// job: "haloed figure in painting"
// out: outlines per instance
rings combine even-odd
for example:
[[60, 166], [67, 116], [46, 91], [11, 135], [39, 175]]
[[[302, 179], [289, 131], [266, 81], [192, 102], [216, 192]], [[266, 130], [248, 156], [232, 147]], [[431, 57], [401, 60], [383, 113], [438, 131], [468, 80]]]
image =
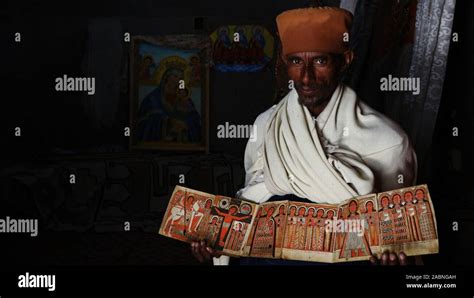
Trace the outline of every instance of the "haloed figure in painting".
[[346, 231], [345, 236], [340, 254], [340, 258], [354, 257], [365, 256], [370, 254], [370, 247], [367, 238], [367, 233], [366, 232], [368, 228], [367, 221], [360, 219], [362, 219], [358, 211], [358, 205], [356, 200], [352, 200], [349, 204], [349, 214], [348, 219], [352, 220], [357, 226], [355, 231]]
[[223, 217], [223, 225], [219, 236], [219, 240], [218, 245], [222, 247], [224, 247], [225, 243], [224, 241], [231, 226], [235, 219], [236, 220], [243, 220], [247, 219], [251, 217], [251, 215], [244, 215], [238, 214], [238, 208], [235, 206], [231, 206], [228, 211], [222, 211], [217, 208], [215, 210], [217, 214], [218, 215]]
[[190, 98], [190, 90], [186, 88], [179, 89], [179, 81], [184, 78], [184, 73], [181, 69], [175, 68], [169, 68], [163, 75], [159, 86], [144, 98], [140, 106], [138, 114], [138, 139], [141, 141], [165, 141], [188, 142], [196, 142], [201, 140], [201, 118]]
[[[284, 199], [295, 201], [328, 204], [339, 204], [353, 197], [415, 185], [416, 172], [416, 156], [408, 137], [398, 124], [369, 106], [359, 98], [353, 89], [343, 83], [342, 77], [353, 61], [354, 54], [345, 38], [351, 31], [353, 15], [344, 9], [329, 7], [288, 10], [278, 15], [276, 19], [281, 46], [281, 58], [286, 67], [288, 76], [295, 85], [282, 100], [258, 116], [255, 122], [258, 138], [253, 142], [248, 141], [245, 153], [246, 185], [236, 194], [240, 198], [259, 203]], [[381, 259], [373, 255], [372, 264], [406, 264], [408, 259], [403, 252], [397, 253], [383, 253]], [[350, 255], [368, 254], [366, 241], [361, 238], [345, 240], [345, 247]], [[218, 255], [203, 243], [192, 245], [192, 252], [205, 260]], [[213, 258], [216, 264], [228, 264], [229, 257]], [[405, 177], [402, 185], [398, 183], [398, 175]], [[284, 260], [275, 260], [274, 264], [288, 263]], [[247, 258], [241, 258], [240, 263], [245, 264]], [[350, 217], [361, 216], [356, 213], [351, 213]]]

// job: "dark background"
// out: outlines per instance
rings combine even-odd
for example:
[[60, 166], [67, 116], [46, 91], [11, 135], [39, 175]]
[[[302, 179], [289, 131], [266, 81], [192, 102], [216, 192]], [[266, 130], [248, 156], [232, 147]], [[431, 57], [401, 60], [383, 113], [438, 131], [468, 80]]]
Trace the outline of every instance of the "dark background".
[[[244, 184], [243, 154], [247, 139], [216, 139], [216, 126], [228, 122], [235, 124], [252, 124], [256, 116], [278, 100], [274, 61], [263, 71], [256, 73], [221, 73], [210, 70], [210, 145], [208, 154], [153, 151], [128, 151], [128, 138], [123, 136], [123, 128], [129, 125], [128, 73], [126, 65], [128, 45], [123, 44], [121, 60], [124, 66], [119, 68], [120, 93], [110, 108], [113, 112], [106, 123], [94, 117], [85, 106], [80, 93], [54, 93], [54, 78], [67, 74], [71, 76], [83, 76], [91, 22], [98, 21], [114, 24], [119, 40], [125, 31], [135, 35], [151, 35], [193, 33], [208, 34], [221, 25], [236, 24], [261, 24], [274, 34], [276, 15], [285, 10], [309, 6], [309, 1], [241, 1], [235, 2], [207, 1], [83, 1], [74, 2], [6, 1], [1, 5], [0, 26], [1, 51], [0, 60], [1, 103], [0, 112], [0, 139], [2, 151], [0, 158], [0, 214], [4, 217], [40, 219], [39, 236], [34, 238], [24, 235], [0, 235], [7, 253], [0, 256], [0, 264], [9, 266], [26, 265], [131, 265], [196, 264], [186, 244], [156, 235], [170, 194], [180, 173], [186, 175], [186, 186], [208, 192], [232, 196]], [[474, 202], [473, 161], [469, 146], [474, 138], [474, 110], [472, 84], [474, 22], [472, 18], [474, 7], [471, 1], [461, 1], [457, 2], [453, 32], [459, 32], [460, 42], [451, 44], [443, 94], [431, 150], [420, 170], [419, 184], [427, 182], [435, 205], [440, 239], [440, 254], [424, 257], [427, 265], [473, 265]], [[372, 98], [362, 98], [384, 113], [384, 104]], [[361, 82], [354, 87], [359, 94], [368, 94], [367, 87]], [[130, 221], [132, 231], [123, 232], [123, 221]], [[22, 43], [13, 42], [14, 32], [21, 32]], [[71, 173], [76, 175], [76, 185], [69, 185], [68, 178]], [[22, 137], [14, 137], [15, 126], [21, 126]], [[384, 1], [380, 9], [387, 9], [396, 1]], [[459, 127], [459, 137], [452, 137], [452, 126]], [[115, 49], [104, 47], [102, 55], [113, 54]], [[459, 222], [459, 232], [451, 229], [453, 221]], [[321, 1], [328, 5], [338, 5], [338, 1]], [[409, 34], [407, 27], [402, 27], [403, 33]]]

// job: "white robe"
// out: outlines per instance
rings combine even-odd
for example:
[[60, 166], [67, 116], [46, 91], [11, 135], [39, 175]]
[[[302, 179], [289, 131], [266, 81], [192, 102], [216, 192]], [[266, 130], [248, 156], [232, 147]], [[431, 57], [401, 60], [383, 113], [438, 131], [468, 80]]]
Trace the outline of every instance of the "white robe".
[[258, 116], [255, 122], [257, 134], [248, 142], [245, 152], [244, 162], [246, 173], [246, 186], [237, 193], [238, 197], [259, 203], [265, 202], [274, 195], [293, 194], [310, 200], [316, 203], [339, 203], [354, 196], [400, 188], [413, 185], [416, 180], [417, 162], [415, 153], [406, 134], [397, 124], [361, 101], [352, 89], [340, 83], [336, 89], [326, 107], [314, 121], [307, 108], [299, 104], [296, 90], [292, 90], [280, 102]]

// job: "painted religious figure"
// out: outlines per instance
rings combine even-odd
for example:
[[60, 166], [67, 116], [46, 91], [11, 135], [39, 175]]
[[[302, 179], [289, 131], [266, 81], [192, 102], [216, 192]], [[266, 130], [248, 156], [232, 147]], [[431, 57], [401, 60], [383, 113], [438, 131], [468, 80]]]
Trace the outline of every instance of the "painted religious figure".
[[[324, 251], [328, 252], [332, 252], [334, 243], [335, 233], [325, 228], [324, 243]], [[332, 226], [335, 215], [335, 211], [336, 210], [331, 209], [327, 210], [327, 211], [325, 224], [326, 223], [327, 226], [328, 224]]]
[[346, 231], [342, 247], [340, 253], [339, 257], [342, 258], [356, 257], [367, 256], [371, 255], [370, 246], [367, 239], [368, 232], [367, 234], [368, 227], [367, 223], [361, 215], [359, 209], [358, 202], [355, 200], [351, 200], [348, 205], [349, 214], [347, 219], [352, 221], [352, 231]]
[[184, 212], [185, 204], [185, 191], [176, 191], [172, 197], [170, 201], [170, 206], [172, 206], [165, 215], [164, 220], [164, 225], [163, 233], [168, 236], [178, 239], [186, 239], [185, 234], [186, 225], [185, 224], [185, 210]]
[[370, 200], [368, 200], [365, 204], [365, 211], [363, 214], [363, 216], [366, 221], [368, 225], [368, 229], [369, 241], [370, 246], [378, 246], [379, 244], [378, 222], [378, 214], [374, 207], [374, 201]]
[[295, 205], [291, 205], [290, 207], [289, 205], [289, 214], [287, 220], [287, 231], [285, 234], [285, 238], [284, 247], [292, 249], [297, 247], [296, 242], [296, 233], [298, 218], [296, 214], [297, 207]]
[[272, 206], [267, 208], [264, 212], [258, 219], [256, 226], [256, 230], [251, 249], [251, 255], [269, 255], [270, 257], [274, 257], [275, 251], [276, 227], [274, 216], [275, 208]]
[[393, 222], [394, 230], [394, 243], [402, 243], [410, 241], [410, 236], [408, 228], [408, 222], [405, 211], [404, 207], [405, 203], [402, 199], [401, 195], [399, 193], [395, 193], [392, 197], [393, 206], [392, 213]]
[[415, 190], [415, 198], [417, 201], [417, 209], [419, 221], [421, 236], [422, 240], [431, 240], [436, 239], [437, 235], [436, 236], [436, 231], [435, 224], [433, 218], [433, 213], [430, 206], [428, 198], [423, 188], [419, 188]]
[[417, 212], [418, 209], [417, 200], [413, 200], [413, 195], [411, 191], [407, 191], [404, 195], [405, 203], [406, 201], [405, 207], [405, 211], [407, 215], [408, 221], [408, 225], [410, 237], [412, 241], [421, 241], [422, 239], [421, 232], [418, 215]]
[[381, 240], [380, 244], [383, 245], [391, 244], [395, 243], [394, 228], [393, 214], [392, 210], [393, 206], [390, 201], [389, 195], [383, 195], [379, 200], [381, 208], [378, 212], [380, 232], [380, 240]]
[[218, 239], [217, 246], [224, 247], [226, 238], [234, 221], [243, 221], [249, 223], [252, 215], [244, 215], [238, 212], [239, 207], [233, 205], [227, 210], [218, 208], [214, 208], [212, 212], [218, 216], [222, 218], [222, 227]]

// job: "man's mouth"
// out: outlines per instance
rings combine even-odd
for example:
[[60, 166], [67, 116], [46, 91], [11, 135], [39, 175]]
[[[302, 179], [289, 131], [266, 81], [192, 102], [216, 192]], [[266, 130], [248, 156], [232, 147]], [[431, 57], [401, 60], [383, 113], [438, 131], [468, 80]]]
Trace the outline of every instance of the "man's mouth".
[[301, 94], [307, 96], [314, 95], [316, 93], [316, 89], [312, 88], [304, 88], [304, 87], [300, 89]]

